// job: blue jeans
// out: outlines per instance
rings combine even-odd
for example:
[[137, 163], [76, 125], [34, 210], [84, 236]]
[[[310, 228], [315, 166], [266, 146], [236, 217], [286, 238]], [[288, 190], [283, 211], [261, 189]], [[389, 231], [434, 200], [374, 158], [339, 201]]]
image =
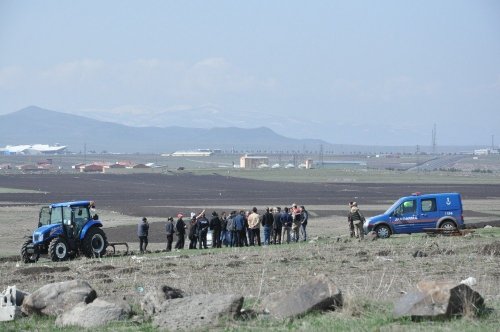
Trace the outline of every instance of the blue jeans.
[[300, 231], [303, 237], [303, 240], [306, 241], [307, 239], [307, 235], [306, 228], [307, 224], [301, 224]]
[[263, 227], [264, 233], [264, 243], [265, 245], [269, 245], [270, 243], [271, 227], [267, 226], [265, 226]]

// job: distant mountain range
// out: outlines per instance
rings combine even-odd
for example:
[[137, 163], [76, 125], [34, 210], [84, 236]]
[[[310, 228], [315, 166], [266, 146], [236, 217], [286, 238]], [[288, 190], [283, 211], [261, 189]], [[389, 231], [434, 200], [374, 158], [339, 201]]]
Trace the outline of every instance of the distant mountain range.
[[[209, 129], [201, 128], [191, 128], [174, 126], [170, 127], [133, 127], [111, 122], [101, 121], [82, 116], [48, 110], [33, 105], [15, 112], [0, 116], [0, 148], [9, 145], [34, 144], [59, 144], [68, 146], [68, 151], [75, 152], [83, 152], [85, 146], [88, 151], [122, 153], [169, 153], [180, 150], [209, 149], [220, 149], [224, 151], [250, 152], [293, 151], [301, 152], [308, 151], [318, 152], [322, 146], [325, 156], [332, 152], [336, 154], [367, 153], [413, 153], [417, 150], [415, 146], [382, 146], [333, 144], [317, 139], [296, 139], [283, 136], [266, 127], [247, 129], [234, 127], [214, 128]], [[438, 148], [437, 152], [449, 152], [471, 151], [476, 147], [447, 146]], [[419, 151], [430, 152], [430, 147], [421, 147]]]
[[82, 152], [85, 144], [87, 151], [127, 153], [169, 153], [177, 150], [204, 149], [215, 149], [243, 151], [275, 151], [279, 150], [288, 151], [318, 150], [322, 144], [325, 149], [331, 149], [332, 145], [324, 141], [315, 139], [295, 139], [282, 136], [265, 127], [246, 129], [232, 127], [205, 129], [200, 128], [168, 127], [164, 128], [156, 127], [134, 127], [108, 122], [100, 121], [85, 117], [43, 109], [35, 106], [31, 106], [15, 112], [0, 116], [0, 147], [7, 145], [33, 144], [37, 143], [50, 144], [57, 143], [68, 146], [68, 150], [74, 152]]

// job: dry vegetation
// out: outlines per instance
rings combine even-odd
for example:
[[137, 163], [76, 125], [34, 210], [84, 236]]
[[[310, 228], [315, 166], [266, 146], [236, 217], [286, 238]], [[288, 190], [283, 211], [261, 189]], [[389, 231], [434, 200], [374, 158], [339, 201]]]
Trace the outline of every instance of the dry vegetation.
[[[149, 288], [161, 285], [167, 285], [185, 290], [188, 294], [215, 293], [233, 293], [245, 295], [245, 308], [258, 310], [260, 297], [278, 290], [291, 290], [311, 276], [322, 273], [332, 276], [345, 295], [346, 305], [343, 310], [335, 313], [313, 314], [294, 321], [274, 322], [261, 318], [226, 323], [227, 329], [329, 329], [336, 326], [340, 330], [379, 329], [396, 330], [421, 329], [430, 326], [447, 331], [460, 323], [461, 330], [494, 330], [500, 321], [500, 234], [499, 228], [483, 229], [467, 237], [431, 237], [423, 235], [396, 236], [386, 240], [357, 242], [341, 234], [345, 225], [328, 218], [312, 219], [310, 231], [312, 243], [299, 243], [279, 246], [198, 250], [186, 250], [171, 253], [159, 252], [138, 256], [107, 257], [99, 260], [77, 259], [69, 262], [55, 263], [43, 259], [33, 265], [25, 265], [19, 262], [8, 261], [1, 263], [0, 278], [4, 287], [15, 284], [21, 289], [31, 292], [47, 283], [77, 278], [87, 280], [97, 291], [100, 296], [125, 296], [137, 312], [142, 294]], [[407, 320], [396, 320], [391, 318], [391, 302], [401, 296], [401, 292], [411, 290], [417, 282], [424, 279], [430, 280], [449, 279], [458, 282], [470, 276], [475, 277], [479, 282], [474, 288], [484, 296], [487, 306], [494, 310], [479, 318], [467, 318], [460, 322], [428, 322], [414, 323]], [[109, 330], [133, 328], [145, 330], [152, 329], [148, 321], [140, 325], [131, 323], [112, 325]], [[15, 324], [11, 323], [5, 325], [7, 329], [30, 326], [30, 317]], [[43, 320], [42, 326], [49, 330], [52, 325], [52, 320]], [[421, 251], [423, 257], [414, 257], [417, 251]], [[156, 244], [157, 249], [164, 244]]]

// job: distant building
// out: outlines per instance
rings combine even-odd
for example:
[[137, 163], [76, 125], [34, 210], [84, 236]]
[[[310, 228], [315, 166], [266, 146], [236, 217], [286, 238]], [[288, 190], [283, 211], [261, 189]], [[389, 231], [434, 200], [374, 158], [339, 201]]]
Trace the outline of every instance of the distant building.
[[58, 144], [52, 146], [44, 144], [35, 144], [33, 145], [18, 145], [16, 146], [8, 145], [4, 148], [0, 148], [0, 153], [6, 155], [15, 154], [28, 155], [51, 154], [55, 154], [62, 153], [66, 148], [66, 146], [61, 146]]
[[495, 154], [499, 154], [499, 150], [495, 149], [486, 148], [484, 149], [478, 149], [474, 150], [474, 155], [486, 155]]
[[162, 154], [162, 156], [187, 157], [206, 157], [210, 156], [214, 154], [219, 154], [223, 151], [219, 149], [197, 149], [195, 150], [185, 150], [177, 151], [171, 154]]
[[240, 159], [240, 168], [253, 169], [259, 168], [262, 165], [269, 165], [269, 161], [268, 157], [262, 156], [256, 156], [248, 155], [249, 154], [242, 156]]
[[305, 162], [305, 167], [306, 169], [310, 169], [314, 168], [313, 165], [313, 160], [311, 159], [307, 159]]
[[101, 164], [87, 164], [89, 165], [85, 165], [82, 167], [80, 169], [81, 172], [97, 172], [104, 173], [105, 171], [105, 166]]

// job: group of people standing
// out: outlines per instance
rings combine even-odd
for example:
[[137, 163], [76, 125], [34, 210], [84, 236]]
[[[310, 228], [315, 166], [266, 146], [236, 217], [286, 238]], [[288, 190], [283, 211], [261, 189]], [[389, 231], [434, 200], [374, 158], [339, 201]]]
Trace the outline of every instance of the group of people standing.
[[[184, 249], [186, 234], [189, 240], [189, 249], [208, 249], [207, 236], [210, 229], [212, 233], [212, 248], [231, 247], [256, 246], [285, 243], [307, 241], [307, 227], [309, 214], [304, 206], [298, 206], [294, 203], [291, 207], [285, 207], [282, 211], [281, 207], [267, 208], [260, 214], [255, 206], [249, 211], [233, 211], [228, 214], [223, 211], [220, 216], [216, 211], [211, 212], [210, 220], [206, 215], [204, 210], [197, 214], [191, 211], [189, 223], [184, 221], [184, 215], [179, 213], [175, 222], [173, 217], [169, 217], [165, 226], [166, 236], [166, 250], [171, 252], [175, 234], [177, 239], [174, 249]], [[144, 217], [138, 226], [138, 233], [141, 253], [146, 252], [149, 224]], [[261, 228], [263, 232], [263, 241], [261, 241]]]
[[[189, 240], [189, 249], [208, 249], [207, 236], [210, 229], [212, 233], [212, 248], [235, 247], [262, 245], [261, 236], [261, 227], [263, 231], [263, 245], [288, 243], [292, 242], [307, 241], [307, 227], [309, 214], [304, 206], [298, 206], [294, 203], [291, 207], [276, 207], [272, 208], [267, 207], [261, 215], [255, 206], [249, 211], [232, 211], [228, 214], [223, 211], [220, 216], [214, 210], [208, 220], [204, 210], [197, 214], [191, 211], [190, 220], [187, 224], [183, 219], [184, 215], [179, 213], [175, 222], [173, 217], [169, 217], [166, 224], [166, 251], [171, 251], [175, 234], [177, 238], [174, 249], [184, 249], [186, 234]], [[365, 219], [358, 207], [357, 202], [351, 201], [349, 204], [348, 221], [350, 237], [364, 240], [363, 224]], [[141, 254], [145, 252], [148, 244], [148, 235], [149, 225], [145, 216], [138, 225], [138, 234]]]

